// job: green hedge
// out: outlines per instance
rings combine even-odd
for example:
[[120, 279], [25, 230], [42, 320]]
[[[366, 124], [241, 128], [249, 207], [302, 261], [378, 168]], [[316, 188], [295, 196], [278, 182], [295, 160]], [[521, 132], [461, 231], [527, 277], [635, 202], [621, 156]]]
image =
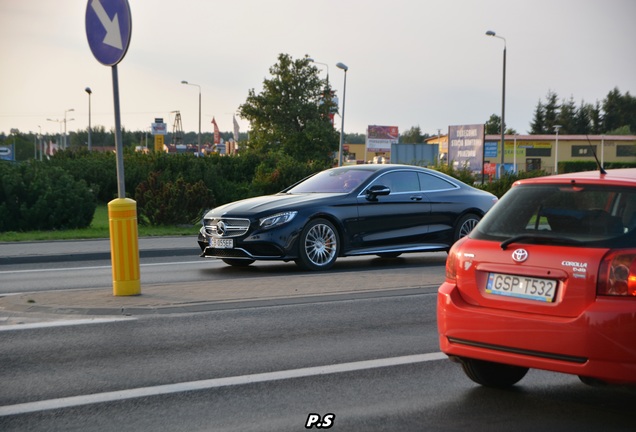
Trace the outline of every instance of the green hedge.
[[0, 163], [0, 232], [84, 228], [89, 226], [92, 220], [96, 206], [95, 195], [84, 180], [74, 178], [62, 168], [35, 161], [19, 164]]

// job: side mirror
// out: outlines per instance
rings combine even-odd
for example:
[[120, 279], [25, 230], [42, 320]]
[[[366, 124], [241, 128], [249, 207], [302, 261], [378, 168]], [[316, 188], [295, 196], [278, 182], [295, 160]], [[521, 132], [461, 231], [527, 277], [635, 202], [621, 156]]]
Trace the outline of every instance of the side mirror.
[[377, 200], [377, 196], [382, 196], [391, 194], [390, 193], [390, 188], [386, 186], [382, 185], [374, 185], [372, 186], [366, 190], [366, 196], [367, 200], [373, 201]]

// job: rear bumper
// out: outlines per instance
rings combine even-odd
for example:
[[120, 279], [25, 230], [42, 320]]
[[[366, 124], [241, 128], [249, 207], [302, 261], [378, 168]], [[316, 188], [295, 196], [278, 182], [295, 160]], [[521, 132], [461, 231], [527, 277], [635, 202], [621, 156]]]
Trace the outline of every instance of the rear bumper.
[[614, 383], [636, 383], [636, 299], [600, 298], [581, 315], [573, 318], [565, 318], [479, 307], [465, 302], [454, 284], [446, 282], [439, 287], [437, 309], [438, 331], [441, 350], [449, 356], [465, 357], [584, 376]]

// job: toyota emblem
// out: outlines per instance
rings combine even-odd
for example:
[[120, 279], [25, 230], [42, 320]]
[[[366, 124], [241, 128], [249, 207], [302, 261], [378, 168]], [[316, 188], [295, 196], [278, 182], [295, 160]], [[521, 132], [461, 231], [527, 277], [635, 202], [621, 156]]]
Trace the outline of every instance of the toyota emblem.
[[524, 249], [516, 249], [512, 254], [512, 258], [515, 262], [519, 262], [520, 263], [526, 261], [529, 255], [527, 251]]

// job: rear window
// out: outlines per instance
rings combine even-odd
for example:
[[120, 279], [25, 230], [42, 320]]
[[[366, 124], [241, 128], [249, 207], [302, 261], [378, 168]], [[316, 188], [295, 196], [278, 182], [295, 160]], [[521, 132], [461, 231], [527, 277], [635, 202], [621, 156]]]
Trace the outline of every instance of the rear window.
[[521, 185], [510, 190], [484, 218], [470, 237], [490, 239], [503, 239], [526, 235], [530, 238], [534, 235], [556, 238], [560, 237], [582, 242], [601, 241], [634, 233], [636, 226], [636, 190], [628, 188], [616, 188], [593, 186], [577, 185]]

